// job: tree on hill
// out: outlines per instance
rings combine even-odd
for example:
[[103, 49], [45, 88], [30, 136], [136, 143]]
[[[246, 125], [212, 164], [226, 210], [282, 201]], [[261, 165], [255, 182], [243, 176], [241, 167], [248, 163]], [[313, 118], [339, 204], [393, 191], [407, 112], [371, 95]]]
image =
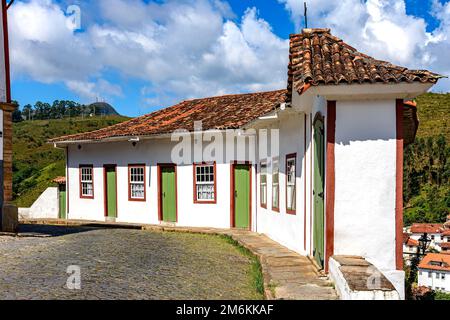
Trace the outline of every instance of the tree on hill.
[[33, 106], [29, 104], [25, 105], [21, 111], [19, 105], [17, 102], [18, 107], [13, 116], [13, 122], [20, 122], [24, 120], [40, 120], [59, 119], [84, 116], [97, 115], [106, 116], [111, 115], [115, 115], [119, 116], [119, 113], [110, 105], [108, 103], [100, 102], [89, 105], [85, 105], [69, 100], [56, 100], [51, 104], [39, 101], [37, 101]]

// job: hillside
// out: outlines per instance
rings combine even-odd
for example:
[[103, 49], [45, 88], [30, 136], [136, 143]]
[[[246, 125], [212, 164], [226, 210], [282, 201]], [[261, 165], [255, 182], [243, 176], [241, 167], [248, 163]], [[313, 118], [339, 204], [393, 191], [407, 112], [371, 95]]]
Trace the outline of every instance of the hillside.
[[415, 143], [409, 146], [405, 151], [404, 176], [404, 193], [405, 211], [404, 222], [406, 226], [416, 222], [430, 222], [440, 223], [445, 222], [447, 216], [450, 212], [450, 98], [450, 94], [440, 94], [428, 93], [417, 98], [418, 108], [418, 114], [420, 125]]
[[97, 102], [91, 104], [87, 106], [87, 108], [91, 113], [95, 115], [114, 116], [119, 116], [119, 114], [114, 108], [114, 107], [107, 103], [103, 102]]
[[450, 93], [444, 94], [428, 93], [420, 96], [416, 99], [418, 104], [418, 115], [420, 124], [417, 137], [422, 138], [435, 137], [441, 134], [445, 136], [447, 142], [450, 142]]
[[54, 120], [45, 120], [25, 121], [18, 123], [14, 123], [13, 152], [14, 156], [13, 169], [13, 187], [15, 202], [19, 207], [29, 207], [46, 188], [52, 184], [51, 182], [55, 177], [65, 175], [64, 169], [65, 165], [65, 156], [63, 150], [55, 149], [52, 145], [47, 144], [47, 140], [54, 137], [70, 134], [95, 130], [127, 120], [129, 118], [117, 116], [109, 116], [107, 117], [77, 118]]

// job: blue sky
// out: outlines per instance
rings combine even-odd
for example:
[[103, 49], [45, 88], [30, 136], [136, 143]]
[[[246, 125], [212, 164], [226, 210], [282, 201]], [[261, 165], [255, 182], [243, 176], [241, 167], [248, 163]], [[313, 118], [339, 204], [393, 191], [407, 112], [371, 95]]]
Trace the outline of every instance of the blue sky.
[[[303, 0], [161, 0], [157, 1], [129, 0], [17, 0], [9, 12], [12, 64], [12, 95], [21, 105], [32, 104], [38, 100], [48, 102], [58, 99], [68, 99], [84, 103], [93, 102], [98, 98], [111, 103], [123, 115], [138, 116], [185, 99], [231, 93], [277, 89], [285, 86], [288, 52], [288, 36], [302, 27]], [[450, 64], [447, 57], [450, 50], [450, 23], [450, 1], [436, 0], [345, 0], [339, 1], [309, 0], [309, 26], [314, 27], [331, 27], [333, 33], [361, 51], [379, 58], [412, 68], [425, 68], [444, 74], [450, 74]], [[67, 7], [74, 4], [81, 8], [81, 29], [69, 28], [74, 16], [66, 13]], [[435, 90], [444, 92], [450, 91], [450, 83], [445, 80]]]

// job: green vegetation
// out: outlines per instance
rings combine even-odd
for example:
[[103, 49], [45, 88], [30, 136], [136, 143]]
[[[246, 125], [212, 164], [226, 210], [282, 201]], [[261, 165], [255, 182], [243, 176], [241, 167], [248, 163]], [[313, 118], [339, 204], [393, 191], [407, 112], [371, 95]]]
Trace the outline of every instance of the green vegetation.
[[115, 109], [110, 105], [103, 102], [99, 102], [88, 105], [79, 104], [73, 101], [63, 100], [56, 100], [51, 104], [39, 101], [38, 101], [33, 105], [28, 104], [20, 108], [19, 104], [16, 100], [12, 102], [18, 106], [13, 113], [13, 122], [20, 122], [26, 120], [40, 120], [59, 119], [100, 115], [105, 116], [117, 116], [119, 115]]
[[404, 178], [405, 225], [409, 225], [415, 222], [441, 223], [446, 221], [446, 217], [450, 212], [450, 164], [449, 160], [450, 156], [450, 94], [436, 94], [428, 93], [417, 98], [420, 124], [416, 142], [405, 149]]
[[[252, 280], [252, 284], [258, 294], [261, 295], [261, 298], [264, 297], [264, 280], [262, 272], [262, 267], [258, 258], [249, 250], [240, 244], [229, 236], [225, 235], [218, 236], [226, 241], [226, 242], [231, 244], [237, 248], [244, 256], [248, 257], [251, 263], [250, 276]], [[270, 290], [274, 290], [274, 288], [269, 288]]]
[[47, 143], [47, 139], [65, 135], [95, 130], [127, 120], [128, 118], [117, 116], [110, 116], [108, 117], [94, 117], [85, 119], [81, 118], [70, 118], [55, 120], [46, 120], [26, 121], [14, 123], [13, 152], [14, 156], [13, 169], [13, 190], [15, 202], [19, 207], [29, 207], [47, 187], [51, 186], [54, 178], [65, 175], [65, 157], [64, 150], [56, 149], [52, 145]]

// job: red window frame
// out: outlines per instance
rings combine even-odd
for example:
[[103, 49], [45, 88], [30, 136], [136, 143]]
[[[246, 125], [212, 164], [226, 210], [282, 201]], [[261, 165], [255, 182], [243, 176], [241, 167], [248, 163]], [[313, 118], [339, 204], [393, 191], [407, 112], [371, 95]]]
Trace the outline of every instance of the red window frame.
[[[193, 166], [193, 200], [194, 204], [217, 204], [217, 173], [216, 162], [205, 162], [201, 163], [194, 163]], [[199, 200], [197, 196], [197, 189], [196, 168], [200, 166], [213, 166], [214, 182], [214, 200]]]
[[[138, 202], [145, 202], [146, 200], [146, 165], [144, 164], [129, 164], [128, 167], [128, 199], [129, 201]], [[143, 182], [144, 186], [144, 198], [132, 198], [131, 187], [131, 169], [134, 168], [143, 168], [144, 180]]]
[[[94, 199], [95, 195], [94, 173], [94, 169], [93, 165], [82, 164], [80, 165], [79, 166], [79, 194], [81, 199]], [[85, 168], [89, 168], [91, 169], [92, 181], [92, 196], [87, 195], [83, 195], [82, 184], [82, 169]]]
[[[272, 187], [271, 192], [272, 190], [272, 203], [271, 201], [272, 210], [279, 213], [280, 211], [280, 159], [277, 157], [272, 159], [272, 164], [271, 169], [272, 179], [271, 183]], [[277, 197], [278, 207], [274, 207], [273, 205], [274, 195], [273, 188], [274, 184], [273, 180], [274, 182], [273, 176], [274, 178], [274, 170], [273, 172], [274, 164], [276, 161], [278, 164], [278, 190]]]
[[286, 155], [286, 161], [285, 182], [285, 201], [286, 201], [285, 205], [286, 209], [286, 213], [289, 214], [295, 215], [296, 213], [297, 203], [295, 203], [295, 209], [288, 209], [288, 173], [289, 175], [288, 168], [288, 161], [293, 159], [295, 162], [295, 167], [294, 188], [295, 191], [294, 196], [294, 201], [296, 200], [297, 188], [297, 183], [296, 179], [297, 173], [297, 153], [294, 153]]
[[[268, 203], [267, 195], [268, 185], [267, 181], [268, 171], [268, 164], [267, 160], [261, 160], [260, 163], [260, 179], [259, 183], [260, 193], [260, 206], [265, 209], [267, 209], [267, 201]], [[264, 205], [262, 202], [262, 179], [262, 169], [265, 164], [266, 172], [266, 181], [265, 196], [266, 202]]]

